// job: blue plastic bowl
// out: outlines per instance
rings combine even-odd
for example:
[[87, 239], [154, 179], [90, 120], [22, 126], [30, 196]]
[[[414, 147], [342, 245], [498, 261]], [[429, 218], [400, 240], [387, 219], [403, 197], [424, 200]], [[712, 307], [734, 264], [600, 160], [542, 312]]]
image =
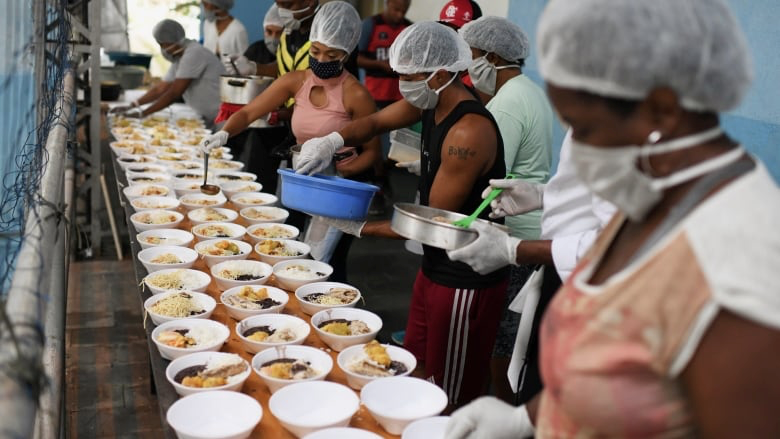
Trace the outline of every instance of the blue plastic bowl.
[[309, 214], [349, 220], [363, 220], [367, 215], [372, 197], [380, 189], [375, 186], [334, 176], [315, 175], [309, 176], [297, 174], [292, 169], [277, 169], [281, 177], [281, 202], [285, 207], [301, 211]]

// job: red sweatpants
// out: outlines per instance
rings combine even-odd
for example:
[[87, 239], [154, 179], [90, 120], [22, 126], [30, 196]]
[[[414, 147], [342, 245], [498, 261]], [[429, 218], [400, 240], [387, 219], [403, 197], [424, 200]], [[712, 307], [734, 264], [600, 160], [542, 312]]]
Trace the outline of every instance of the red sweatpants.
[[404, 343], [404, 347], [413, 353], [419, 361], [424, 361], [426, 377], [444, 389], [448, 396], [450, 404], [464, 404], [483, 394], [490, 369], [490, 359], [499, 324], [505, 305], [507, 281], [485, 289], [466, 289], [445, 287], [432, 281], [419, 271], [414, 285]]

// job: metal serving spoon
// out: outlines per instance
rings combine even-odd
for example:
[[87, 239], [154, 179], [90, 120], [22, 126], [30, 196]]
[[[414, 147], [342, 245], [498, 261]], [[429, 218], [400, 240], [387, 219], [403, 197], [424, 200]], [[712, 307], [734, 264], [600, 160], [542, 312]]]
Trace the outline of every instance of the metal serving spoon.
[[210, 153], [204, 152], [204, 182], [200, 187], [200, 191], [205, 194], [210, 195], [214, 195], [218, 194], [221, 190], [219, 186], [211, 184], [207, 184], [208, 170], [208, 162]]

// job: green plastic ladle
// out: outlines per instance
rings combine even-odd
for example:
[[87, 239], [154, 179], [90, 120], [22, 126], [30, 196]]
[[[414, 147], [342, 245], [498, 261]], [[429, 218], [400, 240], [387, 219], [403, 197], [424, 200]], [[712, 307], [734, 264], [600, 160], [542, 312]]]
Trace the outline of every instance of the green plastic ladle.
[[[454, 225], [459, 227], [468, 228], [477, 218], [502, 191], [504, 189], [494, 188], [472, 214], [465, 218], [463, 218], [452, 223]], [[517, 177], [516, 175], [510, 173], [504, 178], [509, 179], [513, 179]]]

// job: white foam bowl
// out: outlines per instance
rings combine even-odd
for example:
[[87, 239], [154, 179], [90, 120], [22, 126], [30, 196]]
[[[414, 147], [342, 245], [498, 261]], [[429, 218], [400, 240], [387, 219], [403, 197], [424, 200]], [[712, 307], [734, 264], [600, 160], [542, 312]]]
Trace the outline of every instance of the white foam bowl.
[[[311, 317], [311, 324], [319, 338], [333, 350], [339, 352], [350, 346], [357, 344], [364, 344], [374, 339], [379, 331], [382, 327], [382, 320], [379, 316], [372, 312], [362, 309], [348, 307], [346, 308], [336, 308], [323, 310], [318, 312]], [[345, 336], [336, 335], [323, 331], [319, 327], [323, 322], [334, 319], [359, 320], [365, 323], [371, 331], [365, 334]]]
[[[148, 298], [144, 303], [144, 308], [155, 325], [159, 325], [166, 322], [183, 319], [208, 319], [213, 312], [216, 306], [216, 301], [210, 296], [206, 294], [187, 290], [188, 291], [168, 291], [164, 294], [155, 294]], [[185, 317], [174, 317], [162, 315], [151, 311], [151, 307], [161, 300], [173, 294], [176, 294], [184, 292], [193, 296], [193, 300], [206, 312], [197, 315]]]
[[302, 439], [382, 439], [382, 437], [372, 432], [358, 428], [342, 427], [335, 427], [321, 430], [308, 434]]
[[[231, 209], [217, 207], [215, 208], [198, 208], [191, 210], [187, 213], [187, 217], [194, 226], [210, 223], [231, 223], [237, 219], [238, 213]], [[220, 220], [209, 220], [205, 217], [209, 210], [206, 209], [211, 209], [225, 216], [227, 218]], [[238, 226], [240, 227], [245, 230], [244, 226]]]
[[287, 260], [306, 258], [308, 257], [311, 250], [310, 246], [300, 241], [283, 239], [274, 239], [271, 241], [277, 241], [282, 243], [289, 250], [297, 252], [298, 254], [294, 256], [282, 256], [272, 255], [260, 252], [259, 247], [266, 240], [259, 241], [255, 244], [254, 249], [257, 254], [258, 254], [260, 261], [273, 265], [279, 262]]
[[[299, 236], [300, 232], [298, 228], [292, 225], [272, 223], [250, 225], [247, 229], [247, 238], [254, 244], [262, 240], [269, 239], [289, 239], [294, 240]], [[278, 233], [274, 231], [281, 231]]]
[[426, 380], [405, 376], [407, 377], [392, 377], [371, 381], [363, 387], [360, 394], [361, 401], [378, 423], [390, 434], [400, 435], [408, 424], [419, 419], [438, 415], [446, 406], [448, 401], [446, 393], [439, 387]]
[[[159, 246], [175, 246], [188, 247], [194, 241], [194, 235], [188, 231], [177, 229], [157, 229], [153, 230], [147, 230], [136, 235], [136, 239], [140, 245], [142, 249], [152, 248]], [[154, 237], [163, 239], [159, 244], [154, 244], [147, 241], [147, 238], [152, 238]]]
[[[273, 266], [273, 272], [277, 281], [282, 288], [290, 291], [294, 291], [304, 285], [316, 282], [321, 282], [327, 280], [334, 270], [329, 264], [315, 260], [303, 259], [295, 259], [279, 262]], [[308, 278], [292, 277], [285, 273], [285, 269], [292, 265], [301, 265], [309, 269], [312, 273], [312, 278]], [[315, 273], [322, 273], [320, 276]]]
[[445, 439], [446, 426], [450, 418], [449, 416], [435, 416], [432, 417], [420, 419], [409, 424], [404, 430], [401, 439]]
[[141, 184], [124, 187], [123, 192], [126, 198], [131, 201], [137, 198], [147, 196], [154, 196], [169, 197], [172, 193], [171, 189], [165, 185], [145, 184]]
[[[155, 246], [140, 251], [137, 256], [139, 260], [144, 266], [149, 274], [150, 273], [165, 269], [174, 268], [191, 268], [198, 257], [198, 253], [190, 248], [179, 246]], [[176, 255], [182, 262], [178, 263], [156, 263], [152, 262], [156, 257], [168, 253]]]
[[272, 395], [269, 401], [269, 409], [285, 428], [299, 438], [318, 430], [333, 427], [342, 427], [347, 426], [359, 407], [359, 401], [354, 391], [343, 385], [325, 381], [309, 381], [286, 386]]
[[215, 179], [219, 184], [224, 183], [238, 181], [248, 182], [249, 181], [257, 181], [257, 175], [252, 173], [247, 172], [227, 171], [225, 172], [215, 172]]
[[[222, 238], [216, 238], [218, 239], [213, 239], [201, 241], [194, 246], [195, 252], [203, 258], [209, 268], [222, 262], [236, 260], [243, 260], [248, 258], [252, 251], [252, 246], [245, 242], [238, 240]], [[236, 255], [217, 256], [208, 254], [207, 249], [213, 246], [217, 243], [222, 241], [227, 241], [237, 245], [241, 253]]]
[[255, 182], [249, 182], [239, 181], [237, 182], [226, 182], [220, 183], [222, 190], [226, 197], [230, 198], [232, 196], [237, 193], [244, 192], [257, 192], [261, 191], [263, 187], [261, 183]]
[[271, 206], [278, 202], [278, 198], [274, 195], [261, 192], [241, 192], [233, 195], [230, 199], [231, 203], [239, 210], [250, 207], [265, 206]]
[[203, 163], [198, 161], [186, 160], [187, 161], [172, 162], [168, 162], [164, 163], [168, 173], [173, 174], [195, 170], [203, 170]]
[[154, 210], [176, 210], [180, 204], [179, 200], [172, 197], [164, 196], [141, 196], [130, 201], [130, 203], [135, 212], [140, 212]]
[[116, 160], [122, 170], [126, 171], [128, 167], [141, 164], [154, 164], [157, 162], [155, 157], [151, 155], [145, 155], [133, 154], [121, 153]]
[[[158, 164], [164, 165], [168, 165], [177, 162], [188, 161], [192, 161], [193, 157], [189, 154], [183, 153], [175, 153], [161, 152], [158, 150], [155, 155], [158, 161]], [[202, 180], [202, 171], [201, 173], [201, 182]], [[179, 178], [174, 175], [174, 178]]]
[[[186, 194], [180, 197], [179, 200], [184, 207], [189, 211], [197, 209], [210, 207], [213, 208], [219, 208], [223, 206], [227, 203], [227, 199], [223, 194], [219, 193], [216, 195], [209, 195], [201, 193], [195, 193], [191, 194]], [[211, 203], [209, 204], [203, 204], [205, 203]]]
[[201, 193], [200, 187], [203, 183], [202, 180], [197, 182], [193, 181], [194, 182], [186, 181], [185, 182], [179, 181], [173, 182], [172, 186], [177, 196], [180, 197], [188, 194], [192, 194]]
[[[317, 348], [307, 346], [290, 345], [277, 349], [266, 349], [256, 354], [252, 360], [252, 367], [254, 371], [263, 381], [268, 387], [270, 392], [273, 393], [286, 386], [298, 383], [310, 381], [320, 381], [325, 379], [332, 369], [333, 365], [333, 360], [329, 354]], [[318, 372], [316, 375], [304, 380], [285, 380], [272, 377], [261, 372], [262, 365], [280, 358], [289, 358], [309, 362], [311, 368]]]
[[289, 216], [289, 211], [278, 207], [268, 206], [252, 206], [241, 209], [238, 214], [249, 224], [280, 223], [284, 223]]
[[166, 420], [175, 431], [179, 439], [244, 439], [248, 437], [262, 418], [263, 413], [261, 405], [254, 398], [241, 393], [229, 391], [211, 391], [189, 395], [180, 399], [172, 404], [167, 413]]
[[[314, 282], [300, 287], [295, 290], [295, 296], [299, 303], [301, 310], [306, 314], [313, 315], [323, 310], [338, 308], [342, 308], [355, 307], [357, 303], [361, 300], [362, 295], [356, 287], [348, 284], [336, 282]], [[314, 293], [325, 293], [333, 288], [345, 288], [357, 290], [358, 294], [354, 301], [348, 304], [332, 305], [317, 304], [304, 300], [304, 297]]]
[[127, 172], [127, 180], [130, 185], [145, 184], [157, 184], [169, 186], [171, 181], [170, 175], [163, 173], [137, 173]]
[[173, 380], [177, 374], [184, 369], [193, 366], [206, 365], [209, 360], [221, 357], [231, 358], [234, 354], [219, 352], [206, 351], [202, 352], [193, 353], [176, 358], [169, 364], [165, 371], [167, 379], [179, 395], [186, 396], [191, 394], [198, 393], [222, 390], [235, 391], [240, 391], [244, 383], [251, 373], [251, 368], [246, 360], [241, 360], [246, 364], [247, 369], [229, 379], [227, 384], [220, 386], [201, 388], [185, 386]]
[[[374, 377], [356, 373], [350, 370], [349, 366], [364, 355], [364, 348], [365, 344], [356, 344], [348, 347], [341, 351], [337, 357], [337, 363], [339, 367], [345, 374], [347, 378], [347, 384], [354, 389], [359, 390], [369, 382], [379, 379], [383, 379], [385, 377]], [[417, 367], [417, 361], [414, 355], [410, 352], [402, 348], [390, 345], [384, 345], [391, 360], [401, 362], [407, 367], [407, 371], [395, 376], [407, 376]]]
[[[230, 335], [230, 331], [228, 327], [214, 320], [200, 318], [196, 319], [180, 319], [172, 320], [159, 324], [152, 332], [151, 336], [161, 355], [165, 359], [172, 360], [193, 353], [211, 351], [215, 352], [219, 351]], [[214, 338], [212, 342], [187, 348], [179, 348], [166, 345], [158, 341], [158, 337], [162, 332], [183, 329], [191, 330], [194, 328], [205, 329], [213, 334]]]
[[[241, 240], [246, 233], [246, 229], [240, 225], [228, 222], [212, 222], [210, 223], [204, 223], [193, 226], [191, 230], [197, 241], [203, 241], [217, 239], [230, 239]], [[208, 234], [208, 231], [214, 229], [207, 226], [214, 226], [218, 227], [217, 232], [225, 232], [226, 236], [213, 236]]]
[[[137, 231], [141, 232], [149, 230], [162, 229], [174, 229], [181, 223], [184, 217], [181, 213], [175, 211], [161, 210], [152, 210], [134, 213], [130, 218], [131, 222]], [[142, 221], [148, 215], [169, 215], [174, 218], [174, 220], [158, 224], [150, 224]]]
[[[254, 354], [270, 348], [292, 345], [302, 345], [310, 332], [310, 326], [303, 320], [295, 316], [284, 314], [263, 314], [245, 318], [236, 325], [235, 331], [241, 342], [245, 350]], [[297, 336], [294, 340], [279, 343], [255, 341], [247, 338], [242, 334], [253, 327], [268, 326], [275, 330], [279, 330], [287, 328], [294, 330]]]
[[144, 279], [145, 288], [149, 288], [153, 294], [159, 294], [170, 291], [170, 290], [150, 285], [147, 281], [150, 277], [173, 273], [179, 271], [184, 271], [183, 275], [185, 280], [185, 286], [182, 290], [192, 291], [201, 293], [205, 291], [211, 280], [211, 277], [207, 274], [201, 271], [192, 269], [175, 269], [164, 269], [147, 275]]
[[244, 164], [240, 161], [217, 159], [209, 162], [209, 168], [216, 172], [233, 172], [242, 171], [244, 168]]
[[[211, 267], [211, 272], [219, 290], [224, 291], [237, 286], [256, 285], [263, 285], [268, 281], [272, 272], [272, 267], [265, 263], [252, 260], [231, 260], [216, 264]], [[252, 274], [260, 278], [257, 279], [243, 281], [226, 278], [220, 275], [223, 270], [237, 271], [243, 273]]]
[[[223, 292], [220, 297], [220, 300], [227, 310], [229, 315], [236, 320], [241, 320], [255, 315], [279, 313], [284, 309], [289, 300], [289, 294], [281, 289], [265, 285], [261, 286], [251, 286], [240, 286], [231, 288]], [[251, 288], [255, 291], [265, 289], [269, 297], [273, 300], [281, 304], [275, 305], [268, 308], [260, 309], [248, 309], [242, 308], [226, 303], [225, 299], [236, 294], [240, 293], [242, 289], [247, 287]]]
[[164, 166], [151, 163], [135, 163], [137, 164], [132, 164], [124, 168], [125, 172], [133, 175], [147, 173], [166, 173], [168, 169]]
[[[154, 150], [146, 145], [146, 139], [140, 140], [128, 140], [123, 137], [122, 140], [111, 142], [109, 144], [110, 149], [118, 156], [125, 155], [150, 155], [154, 153]], [[137, 154], [134, 152], [140, 152], [144, 154]]]

